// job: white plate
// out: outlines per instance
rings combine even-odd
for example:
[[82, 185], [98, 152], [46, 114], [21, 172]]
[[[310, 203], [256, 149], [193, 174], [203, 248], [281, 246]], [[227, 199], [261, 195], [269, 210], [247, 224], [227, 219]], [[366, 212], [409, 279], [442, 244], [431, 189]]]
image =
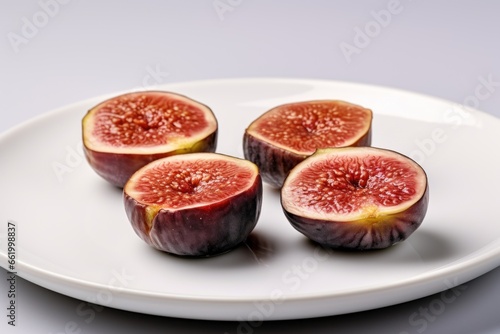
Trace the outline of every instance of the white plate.
[[[497, 136], [500, 131], [500, 121], [488, 115], [447, 101], [393, 89], [331, 81], [275, 79], [238, 79], [182, 83], [156, 87], [185, 94], [212, 107], [219, 120], [220, 133], [218, 151], [242, 157], [241, 139], [245, 127], [260, 114], [277, 104], [310, 99], [344, 99], [374, 110], [373, 145], [393, 149], [413, 157], [427, 170], [430, 187], [430, 207], [422, 226], [405, 242], [383, 251], [356, 253], [327, 251], [309, 242], [289, 225], [281, 211], [278, 192], [265, 188], [262, 215], [248, 242], [229, 253], [208, 259], [184, 259], [153, 250], [135, 235], [125, 216], [120, 191], [110, 186], [93, 172], [82, 157], [80, 121], [87, 109], [109, 96], [103, 96], [68, 106], [44, 115], [11, 130], [0, 137], [0, 200], [1, 266], [7, 268], [7, 222], [14, 221], [17, 225], [17, 257], [16, 270], [19, 276], [54, 291], [87, 301], [121, 309], [157, 315], [216, 320], [248, 320], [252, 321], [300, 318], [339, 314], [370, 309], [407, 301], [447, 289], [474, 278], [500, 265], [500, 227], [498, 213], [500, 178]], [[82, 302], [78, 310], [81, 316], [88, 314], [90, 306]]]

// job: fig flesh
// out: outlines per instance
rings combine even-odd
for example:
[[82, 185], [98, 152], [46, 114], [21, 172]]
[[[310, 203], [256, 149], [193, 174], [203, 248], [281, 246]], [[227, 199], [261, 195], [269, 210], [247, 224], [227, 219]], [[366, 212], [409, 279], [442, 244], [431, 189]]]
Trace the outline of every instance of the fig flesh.
[[293, 167], [320, 148], [355, 146], [371, 146], [371, 136], [372, 110], [343, 101], [335, 100], [314, 100], [280, 105], [266, 112], [251, 123], [245, 131], [243, 139], [243, 149], [245, 158], [257, 164], [260, 169], [264, 181], [276, 188], [280, 188], [289, 172]]
[[322, 245], [333, 248], [356, 250], [383, 249], [407, 239], [421, 224], [426, 214], [429, 198], [429, 190], [427, 176], [422, 167], [408, 157], [391, 150], [369, 147], [353, 147], [349, 148], [335, 148], [319, 150], [296, 166], [287, 177], [281, 190], [281, 204], [286, 217], [293, 227], [312, 240]]
[[136, 234], [149, 245], [159, 250], [178, 255], [199, 257], [216, 255], [230, 250], [245, 240], [257, 224], [262, 204], [262, 180], [256, 165], [246, 160], [217, 153], [193, 153], [167, 157], [151, 162], [132, 175], [123, 189], [123, 197], [126, 214]]
[[122, 187], [133, 173], [148, 163], [157, 159], [172, 155], [196, 152], [215, 152], [217, 143], [217, 120], [210, 108], [187, 97], [170, 92], [160, 91], [143, 91], [123, 94], [109, 99], [90, 109], [82, 120], [82, 131], [84, 151], [87, 160], [96, 173], [115, 186]]

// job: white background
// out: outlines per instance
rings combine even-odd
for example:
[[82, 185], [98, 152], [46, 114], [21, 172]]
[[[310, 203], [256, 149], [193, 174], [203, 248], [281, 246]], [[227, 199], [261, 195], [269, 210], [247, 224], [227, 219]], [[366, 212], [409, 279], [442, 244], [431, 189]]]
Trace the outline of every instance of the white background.
[[[498, 37], [500, 30], [500, 2], [492, 0], [446, 1], [417, 0], [329, 1], [200, 0], [196, 1], [153, 0], [141, 1], [54, 0], [26, 1], [0, 0], [0, 132], [53, 109], [94, 96], [151, 85], [214, 78], [267, 77], [316, 78], [375, 84], [418, 92], [473, 106], [500, 118], [500, 45]], [[235, 322], [214, 322], [164, 318], [108, 309], [100, 310], [88, 324], [75, 311], [80, 302], [18, 279], [18, 327], [7, 326], [6, 311], [0, 311], [1, 333], [134, 333], [138, 332], [159, 333], [311, 333], [355, 332], [393, 333], [500, 333], [499, 307], [500, 303], [499, 268], [452, 291], [458, 297], [443, 310], [431, 313], [440, 298], [439, 294], [404, 304], [361, 313], [307, 320], [268, 322], [249, 328]], [[5, 310], [7, 300], [6, 272], [1, 269], [0, 310]]]

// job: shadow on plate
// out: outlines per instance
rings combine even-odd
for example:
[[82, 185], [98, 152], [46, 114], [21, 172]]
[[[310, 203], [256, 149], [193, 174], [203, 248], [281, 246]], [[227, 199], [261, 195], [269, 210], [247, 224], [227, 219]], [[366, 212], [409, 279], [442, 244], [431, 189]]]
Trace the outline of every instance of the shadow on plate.
[[[430, 230], [420, 229], [413, 233], [407, 241], [405, 241], [414, 251], [423, 262], [430, 262], [439, 261], [447, 258], [451, 258], [456, 252], [456, 244], [443, 234], [436, 233]], [[408, 259], [402, 259], [406, 261]]]
[[273, 242], [268, 236], [254, 230], [245, 241], [234, 248], [222, 253], [211, 256], [204, 257], [192, 256], [182, 256], [161, 251], [145, 244], [144, 247], [150, 248], [151, 255], [156, 257], [160, 256], [165, 257], [165, 261], [175, 261], [188, 266], [193, 264], [199, 267], [206, 266], [212, 268], [216, 267], [220, 269], [227, 268], [233, 270], [239, 267], [258, 267], [260, 266], [267, 267], [276, 253], [276, 242]]
[[308, 248], [311, 253], [319, 251], [332, 257], [338, 259], [346, 259], [350, 261], [355, 261], [358, 259], [365, 260], [369, 258], [374, 260], [380, 258], [385, 260], [389, 260], [394, 263], [398, 262], [407, 263], [415, 262], [415, 263], [440, 261], [452, 257], [456, 254], [456, 250], [452, 241], [446, 238], [446, 236], [427, 230], [422, 229], [416, 231], [406, 240], [384, 249], [366, 250], [357, 250], [335, 249], [324, 246], [304, 237], [302, 246]]

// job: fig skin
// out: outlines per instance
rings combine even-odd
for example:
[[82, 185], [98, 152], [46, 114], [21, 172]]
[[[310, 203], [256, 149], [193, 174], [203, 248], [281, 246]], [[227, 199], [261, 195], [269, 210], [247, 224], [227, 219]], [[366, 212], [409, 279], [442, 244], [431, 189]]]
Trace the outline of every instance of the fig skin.
[[185, 257], [208, 257], [218, 255], [229, 251], [245, 241], [257, 224], [261, 212], [263, 193], [262, 177], [258, 173], [253, 183], [246, 191], [211, 204], [177, 210], [160, 208], [152, 218], [150, 212], [151, 206], [139, 202], [124, 191], [123, 198], [126, 214], [136, 234], [149, 245], [161, 251]]
[[[342, 106], [350, 106], [370, 111], [369, 126], [366, 132], [356, 140], [346, 146], [351, 147], [370, 146], [372, 139], [372, 121], [373, 115], [371, 110], [348, 102], [337, 100], [321, 100], [317, 101], [306, 101], [286, 104], [275, 107], [263, 114], [251, 123], [244, 133], [243, 138], [243, 150], [245, 158], [255, 163], [260, 168], [263, 181], [272, 187], [278, 189], [282, 187], [285, 179], [292, 168], [312, 154], [313, 152], [306, 154], [301, 154], [274, 145], [270, 142], [253, 136], [249, 131], [253, 124], [257, 122], [268, 113], [283, 107], [296, 105], [319, 102], [335, 102]], [[319, 147], [315, 147], [315, 149], [329, 148], [325, 146]]]
[[245, 158], [255, 163], [260, 169], [263, 181], [275, 188], [280, 188], [285, 180], [286, 176], [293, 167], [305, 159], [307, 156], [294, 153], [275, 146], [260, 140], [245, 132], [243, 140], [244, 154]]
[[[103, 101], [91, 108], [82, 119], [82, 138], [84, 155], [89, 165], [98, 175], [111, 184], [122, 189], [132, 174], [152, 161], [174, 155], [190, 153], [205, 152], [212, 153], [216, 151], [218, 136], [218, 122], [214, 113], [208, 106], [183, 95], [166, 91], [153, 91], [133, 92], [121, 94]], [[87, 141], [91, 141], [92, 137], [86, 130], [86, 126], [88, 126], [95, 110], [96, 110], [113, 100], [135, 95], [145, 95], [143, 94], [160, 95], [165, 94], [165, 97], [170, 96], [170, 97], [205, 110], [205, 115], [210, 114], [210, 120], [214, 125], [214, 129], [205, 136], [199, 136], [185, 140], [180, 144], [161, 151], [155, 150], [155, 146], [151, 146], [152, 152], [143, 149], [138, 154], [132, 146], [130, 152], [115, 152], [112, 150], [92, 147]]]
[[429, 199], [429, 188], [427, 184], [424, 194], [417, 202], [407, 209], [401, 212], [386, 215], [382, 215], [376, 218], [369, 218], [350, 221], [330, 221], [314, 219], [299, 216], [291, 213], [283, 209], [285, 216], [293, 227], [310, 239], [326, 247], [344, 250], [353, 250], [358, 251], [367, 250], [384, 249], [403, 241], [407, 239], [421, 224], [424, 219], [427, 210]]
[[94, 171], [105, 180], [111, 184], [119, 188], [123, 188], [126, 183], [133, 173], [153, 161], [173, 155], [201, 152], [208, 152], [212, 153], [216, 151], [218, 134], [218, 129], [203, 139], [193, 144], [192, 146], [173, 151], [154, 154], [135, 154], [119, 153], [101, 152], [90, 149], [84, 144], [84, 154], [87, 161]]
[[[243, 138], [243, 145], [245, 158], [255, 163], [259, 167], [264, 182], [277, 189], [281, 188], [289, 172], [298, 164], [307, 158], [310, 155], [302, 155], [280, 148], [269, 143], [258, 139], [245, 131]], [[371, 146], [372, 131], [371, 126], [367, 133], [354, 142], [351, 146], [355, 147], [360, 146]]]
[[[368, 215], [359, 219], [343, 220], [341, 218], [336, 220], [325, 216], [325, 219], [313, 218], [288, 211], [284, 202], [284, 194], [287, 190], [287, 179], [281, 191], [280, 203], [285, 216], [291, 225], [298, 231], [313, 241], [323, 246], [335, 249], [356, 251], [384, 249], [396, 244], [405, 240], [422, 224], [428, 208], [429, 200], [429, 187], [427, 175], [424, 169], [411, 159], [401, 153], [385, 149], [371, 148], [372, 149], [394, 153], [411, 162], [420, 170], [425, 183], [425, 188], [419, 198], [410, 206], [399, 211], [378, 212], [375, 216]], [[357, 148], [330, 148], [328, 149], [320, 149], [310, 157], [334, 151], [355, 150]]]

